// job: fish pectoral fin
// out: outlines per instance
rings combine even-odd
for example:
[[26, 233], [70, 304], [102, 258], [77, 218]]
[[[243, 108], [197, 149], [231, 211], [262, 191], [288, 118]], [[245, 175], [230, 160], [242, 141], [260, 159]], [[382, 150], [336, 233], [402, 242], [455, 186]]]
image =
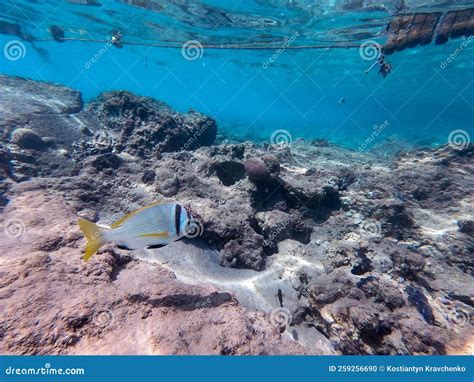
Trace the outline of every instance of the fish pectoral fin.
[[117, 228], [122, 225], [125, 221], [133, 216], [138, 213], [148, 208], [163, 203], [161, 202], [157, 202], [153, 203], [144, 207], [140, 208], [125, 215], [115, 222], [110, 226], [112, 229]]
[[155, 237], [160, 238], [160, 237], [164, 238], [169, 237], [169, 233], [165, 231], [163, 232], [153, 233], [149, 233], [138, 235], [141, 237]]

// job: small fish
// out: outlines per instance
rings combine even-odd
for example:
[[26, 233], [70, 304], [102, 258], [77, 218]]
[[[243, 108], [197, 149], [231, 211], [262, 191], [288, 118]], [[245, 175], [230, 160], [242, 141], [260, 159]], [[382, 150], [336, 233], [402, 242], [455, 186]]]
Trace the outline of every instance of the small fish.
[[283, 307], [283, 297], [281, 289], [278, 289], [277, 294], [278, 299], [279, 301], [280, 307]]
[[64, 41], [65, 34], [63, 29], [61, 27], [54, 25], [50, 25], [49, 28], [50, 34], [51, 32], [51, 37], [57, 42], [63, 43]]
[[117, 30], [113, 30], [111, 33], [112, 35], [110, 41], [111, 44], [120, 49], [123, 48], [122, 40], [123, 36], [123, 34], [122, 32]]
[[190, 208], [174, 202], [168, 203], [162, 203], [158, 202], [134, 211], [124, 216], [114, 223], [109, 227], [101, 226], [81, 218], [78, 219], [79, 226], [87, 239], [87, 243], [84, 258], [85, 262], [104, 245], [111, 242], [124, 249], [154, 248], [161, 247], [187, 236], [190, 230], [197, 230], [189, 227], [198, 224]]

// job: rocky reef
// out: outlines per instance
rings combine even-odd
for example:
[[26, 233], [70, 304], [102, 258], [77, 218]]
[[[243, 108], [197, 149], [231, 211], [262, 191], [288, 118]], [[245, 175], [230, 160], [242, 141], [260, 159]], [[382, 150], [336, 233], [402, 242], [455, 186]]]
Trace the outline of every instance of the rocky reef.
[[[473, 146], [402, 152], [392, 158], [338, 148], [323, 141], [297, 141], [285, 147], [247, 142], [236, 143], [217, 135], [216, 121], [198, 112], [178, 113], [162, 102], [123, 91], [105, 93], [85, 104], [78, 92], [58, 85], [0, 75], [0, 194], [1, 214], [0, 353], [23, 354], [463, 354], [472, 351], [474, 245]], [[159, 200], [176, 200], [190, 205], [201, 217], [200, 236], [159, 249], [127, 252], [108, 245], [87, 264], [80, 258], [85, 242], [76, 225], [77, 215], [107, 225], [129, 211]]]

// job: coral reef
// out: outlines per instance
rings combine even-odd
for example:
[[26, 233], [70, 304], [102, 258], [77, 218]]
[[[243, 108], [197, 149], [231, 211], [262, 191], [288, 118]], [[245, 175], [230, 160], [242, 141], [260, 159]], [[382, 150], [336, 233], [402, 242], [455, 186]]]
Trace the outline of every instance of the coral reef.
[[[356, 153], [322, 142], [295, 141], [290, 147], [275, 147], [247, 142], [216, 144], [216, 121], [197, 112], [177, 113], [164, 103], [122, 91], [106, 93], [84, 105], [78, 92], [56, 85], [0, 75], [0, 106], [2, 143], [0, 148], [1, 264], [0, 304], [2, 308], [1, 353], [32, 354], [103, 354], [114, 353], [153, 354], [302, 354], [426, 354], [465, 353], [472, 344], [473, 278], [473, 146], [461, 149], [446, 147], [408, 152], [390, 158], [368, 153]], [[107, 224], [131, 210], [161, 199], [187, 203], [202, 216], [201, 237], [154, 250], [126, 252], [109, 245], [86, 264], [79, 258], [85, 242], [76, 225], [76, 215]]]

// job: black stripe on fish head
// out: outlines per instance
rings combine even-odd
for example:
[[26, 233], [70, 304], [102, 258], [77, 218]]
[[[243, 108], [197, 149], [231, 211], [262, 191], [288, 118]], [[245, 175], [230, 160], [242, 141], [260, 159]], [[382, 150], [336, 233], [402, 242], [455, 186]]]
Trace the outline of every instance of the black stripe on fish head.
[[176, 235], [180, 236], [180, 221], [182, 208], [180, 204], [176, 204], [175, 209], [175, 225]]

